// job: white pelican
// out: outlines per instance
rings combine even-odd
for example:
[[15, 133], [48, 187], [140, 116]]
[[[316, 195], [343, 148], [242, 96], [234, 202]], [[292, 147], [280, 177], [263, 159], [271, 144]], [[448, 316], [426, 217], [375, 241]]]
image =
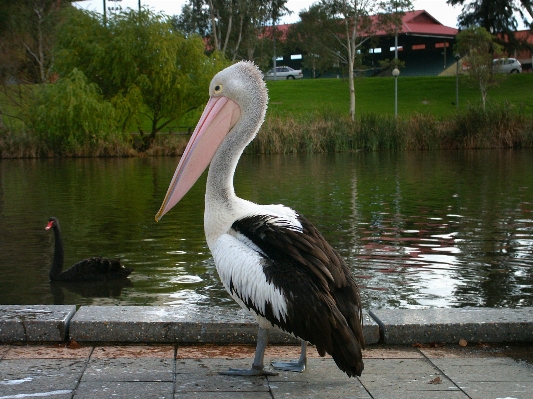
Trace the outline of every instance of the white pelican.
[[349, 376], [360, 375], [364, 367], [361, 351], [364, 346], [362, 327], [362, 312], [359, 291], [352, 274], [340, 256], [309, 221], [295, 211], [282, 205], [259, 205], [236, 196], [233, 185], [234, 172], [242, 152], [255, 136], [264, 120], [268, 99], [267, 90], [260, 71], [252, 62], [239, 62], [216, 74], [211, 82], [209, 90], [210, 98], [178, 165], [162, 205], [156, 216], [157, 221], [182, 199], [209, 164], [205, 201], [204, 226], [207, 242], [223, 285], [237, 303], [256, 314], [259, 325], [256, 351], [251, 370], [231, 370], [222, 374], [243, 375], [268, 375], [277, 374], [265, 369], [263, 360], [268, 338], [268, 329], [274, 326], [302, 339], [302, 352], [298, 362], [272, 363], [274, 367], [289, 370], [304, 371], [306, 363], [306, 342], [314, 343], [320, 356], [330, 353], [339, 368]]

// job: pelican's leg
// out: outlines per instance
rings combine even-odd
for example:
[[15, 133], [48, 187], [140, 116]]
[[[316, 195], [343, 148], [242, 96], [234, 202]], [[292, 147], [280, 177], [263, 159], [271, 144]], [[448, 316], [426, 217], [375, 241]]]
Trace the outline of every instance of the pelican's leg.
[[306, 353], [307, 342], [303, 340], [301, 342], [301, 353], [300, 357], [297, 361], [281, 362], [272, 362], [271, 365], [276, 369], [286, 371], [302, 372], [305, 370], [307, 361]]
[[220, 372], [219, 374], [225, 375], [242, 376], [274, 376], [279, 374], [279, 373], [267, 370], [265, 370], [264, 365], [264, 355], [268, 342], [268, 330], [259, 327], [256, 350], [253, 363], [251, 369], [234, 369], [232, 368], [227, 371]]

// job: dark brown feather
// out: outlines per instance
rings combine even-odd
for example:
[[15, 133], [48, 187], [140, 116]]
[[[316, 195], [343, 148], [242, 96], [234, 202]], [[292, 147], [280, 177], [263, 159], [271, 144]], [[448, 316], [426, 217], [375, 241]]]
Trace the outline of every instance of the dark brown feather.
[[303, 229], [297, 229], [288, 221], [269, 215], [258, 215], [235, 221], [232, 228], [245, 236], [261, 249], [264, 258], [263, 269], [268, 281], [279, 289], [287, 299], [288, 307], [286, 319], [277, 320], [268, 303], [264, 315], [254, 305], [250, 298], [241, 298], [245, 304], [277, 326], [315, 345], [320, 355], [331, 354], [339, 368], [351, 376], [360, 375], [363, 369], [362, 350], [364, 343], [362, 328], [362, 312], [360, 296], [356, 282], [347, 266], [340, 256], [327, 242], [314, 226], [304, 217], [298, 216]]

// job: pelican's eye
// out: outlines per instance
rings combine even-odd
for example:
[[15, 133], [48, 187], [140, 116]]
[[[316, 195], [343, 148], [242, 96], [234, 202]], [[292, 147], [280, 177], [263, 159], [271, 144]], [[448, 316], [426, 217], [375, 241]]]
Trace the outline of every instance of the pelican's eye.
[[219, 84], [215, 86], [214, 90], [214, 94], [220, 94], [222, 91], [222, 85]]

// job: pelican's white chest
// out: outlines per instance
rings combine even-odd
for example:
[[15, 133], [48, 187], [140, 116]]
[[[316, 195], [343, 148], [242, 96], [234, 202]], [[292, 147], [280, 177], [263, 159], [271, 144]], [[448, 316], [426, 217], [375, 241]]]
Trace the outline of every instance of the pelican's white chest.
[[264, 272], [263, 266], [265, 261], [264, 253], [249, 239], [231, 228], [235, 221], [254, 215], [263, 214], [277, 214], [281, 210], [284, 215], [289, 214], [294, 217], [294, 212], [288, 208], [275, 205], [263, 206], [235, 197], [221, 205], [206, 198], [206, 208], [204, 216], [204, 225], [207, 242], [213, 257], [220, 278], [225, 288], [243, 308], [249, 309], [250, 304], [260, 314], [265, 315], [267, 305], [271, 307], [274, 317], [279, 320], [285, 320], [287, 313], [287, 300], [281, 289], [268, 280]]

